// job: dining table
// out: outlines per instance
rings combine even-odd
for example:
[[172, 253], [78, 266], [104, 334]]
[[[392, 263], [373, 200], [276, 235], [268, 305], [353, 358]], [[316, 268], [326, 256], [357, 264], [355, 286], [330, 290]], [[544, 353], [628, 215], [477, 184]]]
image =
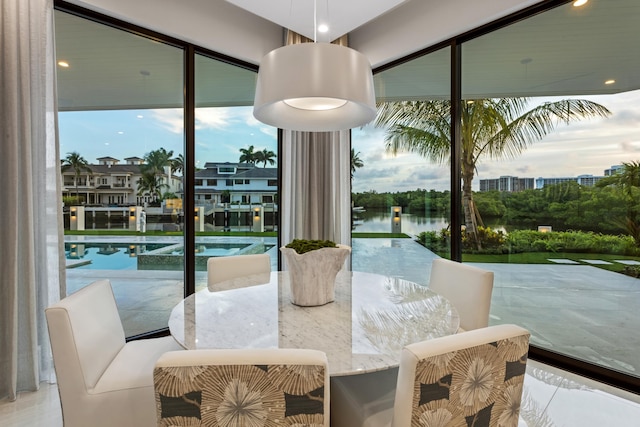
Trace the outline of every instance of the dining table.
[[350, 375], [378, 371], [398, 366], [401, 350], [405, 345], [456, 333], [459, 326], [459, 314], [447, 299], [424, 286], [401, 278], [371, 273], [344, 270], [337, 274], [335, 285], [335, 300], [320, 306], [297, 306], [291, 302], [290, 279], [287, 270], [236, 278], [198, 291], [188, 296], [172, 309], [168, 323], [171, 335], [186, 349], [259, 348], [304, 348], [320, 350], [327, 354], [331, 376]]

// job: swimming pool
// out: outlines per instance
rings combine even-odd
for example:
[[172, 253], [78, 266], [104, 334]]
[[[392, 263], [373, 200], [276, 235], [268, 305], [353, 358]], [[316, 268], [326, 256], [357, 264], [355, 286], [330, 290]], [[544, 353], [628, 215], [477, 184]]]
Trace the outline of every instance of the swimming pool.
[[148, 251], [153, 251], [168, 246], [167, 244], [138, 244], [116, 243], [80, 243], [72, 242], [70, 243], [65, 243], [65, 257], [67, 261], [67, 268], [90, 269], [119, 270], [137, 270], [137, 256]]
[[[184, 244], [166, 243], [139, 244], [135, 243], [93, 243], [67, 242], [65, 246], [65, 255], [67, 262], [67, 268], [102, 270], [182, 270], [184, 266]], [[262, 242], [248, 243], [231, 242], [227, 243], [215, 242], [213, 243], [197, 243], [195, 248], [196, 254], [196, 270], [206, 270], [206, 262], [209, 257], [247, 254], [252, 253], [264, 253], [274, 245], [266, 245]]]

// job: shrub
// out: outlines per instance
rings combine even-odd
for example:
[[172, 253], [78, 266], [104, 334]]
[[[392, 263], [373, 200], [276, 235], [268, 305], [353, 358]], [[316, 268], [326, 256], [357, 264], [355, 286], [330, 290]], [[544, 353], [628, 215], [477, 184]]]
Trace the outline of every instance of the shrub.
[[440, 232], [432, 231], [427, 231], [419, 233], [417, 237], [417, 242], [434, 252], [440, 254], [444, 254], [449, 252], [450, 233], [448, 229], [441, 229]]
[[[553, 253], [562, 252], [612, 254], [635, 256], [640, 256], [640, 249], [635, 243], [633, 237], [626, 235], [612, 235], [581, 231], [548, 232], [546, 233], [533, 230], [515, 230], [507, 234], [484, 227], [479, 227], [478, 234], [483, 248], [479, 251], [464, 232], [462, 236], [462, 248], [465, 253], [488, 254], [537, 252], [549, 252]], [[448, 244], [450, 236], [449, 230], [443, 229], [439, 233], [435, 231], [421, 232], [418, 237], [418, 242], [437, 253], [445, 253], [449, 251]]]
[[505, 252], [506, 248], [505, 249], [506, 235], [501, 231], [493, 230], [489, 227], [485, 227], [479, 226], [477, 236], [480, 241], [482, 249], [478, 250], [475, 243], [466, 232], [462, 234], [462, 247], [464, 252], [471, 253], [497, 254]]

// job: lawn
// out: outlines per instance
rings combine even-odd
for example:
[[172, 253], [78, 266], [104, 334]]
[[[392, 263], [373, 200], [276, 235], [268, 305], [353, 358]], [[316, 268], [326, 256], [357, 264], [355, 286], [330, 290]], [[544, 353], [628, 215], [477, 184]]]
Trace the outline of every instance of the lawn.
[[[633, 257], [621, 255], [582, 253], [527, 252], [523, 253], [500, 255], [468, 254], [463, 253], [462, 258], [463, 262], [492, 263], [545, 264], [556, 264], [548, 259], [568, 259], [579, 263], [583, 265], [589, 265], [615, 272], [623, 272], [625, 265], [614, 261], [617, 260], [631, 260], [640, 261], [639, 257]], [[607, 261], [611, 263], [607, 265], [603, 264], [589, 264], [580, 260], [591, 259]]]

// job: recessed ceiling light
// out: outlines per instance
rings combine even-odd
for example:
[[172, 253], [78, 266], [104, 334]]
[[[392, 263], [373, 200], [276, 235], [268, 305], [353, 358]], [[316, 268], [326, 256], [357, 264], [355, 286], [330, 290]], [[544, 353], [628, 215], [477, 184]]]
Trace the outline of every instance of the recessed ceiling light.
[[145, 116], [141, 115], [138, 115], [136, 117], [139, 119], [141, 119]]
[[605, 83], [606, 85], [610, 85], [615, 83], [615, 80], [613, 79], [608, 79], [610, 80], [606, 80]]
[[322, 24], [318, 26], [318, 31], [322, 33], [326, 33], [329, 29], [327, 25], [323, 24]]
[[577, 0], [573, 2], [573, 6], [575, 7], [579, 7], [584, 5], [589, 1], [587, 0]]
[[61, 67], [67, 68], [69, 67], [69, 63], [65, 61], [61, 60], [56, 63]]

